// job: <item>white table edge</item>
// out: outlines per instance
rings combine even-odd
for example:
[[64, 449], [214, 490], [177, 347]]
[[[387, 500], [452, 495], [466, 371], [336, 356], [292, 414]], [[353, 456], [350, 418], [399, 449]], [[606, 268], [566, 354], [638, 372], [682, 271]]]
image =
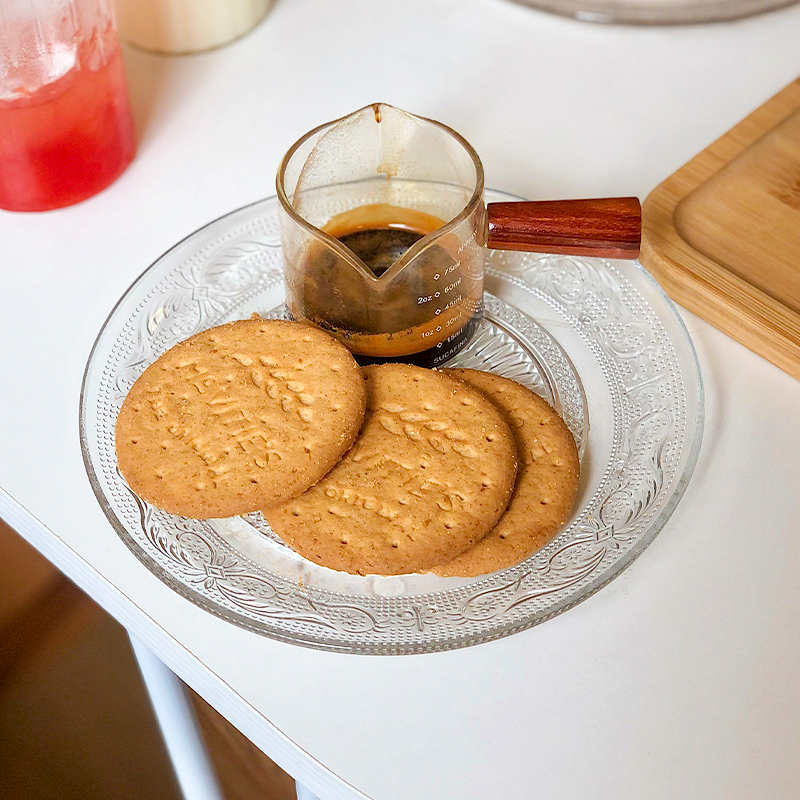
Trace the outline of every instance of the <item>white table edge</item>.
[[[0, 487], [0, 517], [153, 653], [172, 671], [222, 714], [242, 733], [306, 789], [328, 800], [371, 800], [367, 796], [330, 770], [281, 731], [272, 722], [234, 691], [232, 687], [214, 673], [127, 596], [109, 582], [50, 528], [40, 521], [20, 503]], [[207, 691], [209, 676], [215, 686], [212, 692]], [[203, 692], [198, 689], [201, 684], [206, 688]]]

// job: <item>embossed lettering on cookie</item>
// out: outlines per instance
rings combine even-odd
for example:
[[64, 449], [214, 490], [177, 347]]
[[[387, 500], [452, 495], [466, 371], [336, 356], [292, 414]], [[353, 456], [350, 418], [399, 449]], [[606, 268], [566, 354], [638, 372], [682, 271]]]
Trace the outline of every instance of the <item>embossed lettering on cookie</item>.
[[267, 508], [296, 496], [318, 481], [353, 444], [364, 418], [365, 388], [361, 373], [349, 351], [325, 332], [300, 323], [255, 318], [228, 323], [199, 333], [171, 348], [150, 365], [133, 385], [120, 410], [115, 431], [119, 469], [133, 491], [144, 500], [168, 512], [194, 518], [228, 517]]
[[339, 463], [323, 479], [300, 496], [263, 513], [274, 531], [304, 557], [322, 566], [357, 574], [395, 574], [419, 572], [453, 559], [485, 536], [495, 526], [510, 498], [516, 475], [516, 448], [511, 430], [490, 400], [478, 390], [443, 373], [403, 364], [385, 364], [363, 367], [367, 388], [367, 413], [357, 441]]

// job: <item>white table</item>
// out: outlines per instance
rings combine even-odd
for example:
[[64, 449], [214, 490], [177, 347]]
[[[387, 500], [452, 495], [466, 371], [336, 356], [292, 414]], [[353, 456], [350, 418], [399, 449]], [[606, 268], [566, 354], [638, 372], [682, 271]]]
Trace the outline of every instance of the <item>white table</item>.
[[800, 6], [729, 24], [664, 28], [604, 27], [549, 16], [503, 0], [280, 1], [256, 31], [225, 49], [171, 59], [128, 50], [126, 60], [140, 143], [137, 160], [108, 191], [76, 207], [40, 215], [0, 213], [2, 412], [0, 416], [0, 515], [279, 764], [322, 798], [474, 800], [492, 797], [659, 799], [800, 797], [800, 679], [800, 580], [800, 383], [688, 313], [682, 313], [697, 347], [708, 395], [705, 439], [694, 478], [671, 520], [644, 555], [600, 593], [545, 624], [494, 643], [434, 655], [393, 657], [339, 655], [281, 643], [226, 623], [170, 591], [133, 556], [107, 523], [85, 476], [78, 440], [78, 402], [83, 369], [94, 338], [112, 306], [137, 275], [174, 242], [219, 215], [272, 193], [278, 159], [300, 133], [377, 99], [443, 121], [463, 133], [483, 157], [488, 185], [535, 199], [649, 193], [662, 179], [797, 76]]

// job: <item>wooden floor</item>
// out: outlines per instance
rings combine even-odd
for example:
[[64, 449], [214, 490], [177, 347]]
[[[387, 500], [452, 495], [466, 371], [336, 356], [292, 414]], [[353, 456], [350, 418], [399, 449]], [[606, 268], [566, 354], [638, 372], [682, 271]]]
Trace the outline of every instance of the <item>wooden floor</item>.
[[[180, 794], [124, 630], [0, 520], [0, 797], [20, 800], [180, 800]], [[294, 781], [193, 692], [189, 692], [226, 800], [296, 800]]]

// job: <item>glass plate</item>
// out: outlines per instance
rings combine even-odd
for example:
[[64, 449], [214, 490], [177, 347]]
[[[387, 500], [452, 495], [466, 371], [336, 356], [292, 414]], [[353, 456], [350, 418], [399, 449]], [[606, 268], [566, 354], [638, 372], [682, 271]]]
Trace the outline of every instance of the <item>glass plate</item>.
[[[633, 262], [489, 251], [486, 275], [486, 316], [470, 345], [448, 364], [491, 370], [524, 383], [550, 401], [561, 412], [578, 443], [583, 468], [575, 512], [562, 531], [547, 545], [517, 566], [471, 580], [424, 575], [359, 577], [332, 571], [306, 561], [281, 542], [258, 513], [225, 520], [199, 521], [172, 516], [140, 501], [128, 488], [117, 469], [113, 427], [124, 396], [145, 367], [170, 346], [201, 329], [256, 312], [271, 316], [283, 315], [282, 265], [276, 199], [271, 197], [214, 221], [175, 246], [145, 271], [118, 303], [98, 336], [86, 367], [81, 400], [81, 442], [86, 469], [98, 500], [117, 533], [141, 561], [166, 584], [197, 605], [233, 623], [278, 639], [323, 649], [366, 654], [416, 653], [468, 646], [531, 627], [578, 603], [611, 580], [644, 550], [665, 523], [685, 490], [697, 458], [702, 432], [703, 403], [700, 373], [692, 343], [673, 305], [639, 264]], [[487, 202], [519, 199], [487, 190]]]
[[730, 20], [756, 15], [795, 4], [798, 0], [516, 0], [516, 2], [541, 10], [590, 22], [638, 24], [688, 24]]

